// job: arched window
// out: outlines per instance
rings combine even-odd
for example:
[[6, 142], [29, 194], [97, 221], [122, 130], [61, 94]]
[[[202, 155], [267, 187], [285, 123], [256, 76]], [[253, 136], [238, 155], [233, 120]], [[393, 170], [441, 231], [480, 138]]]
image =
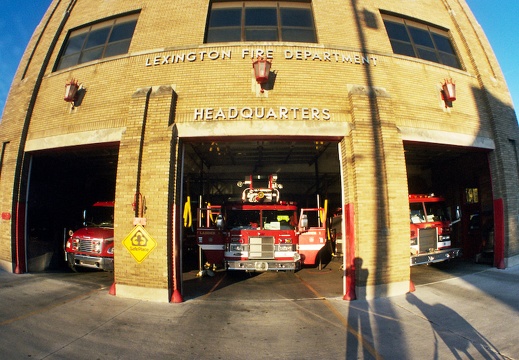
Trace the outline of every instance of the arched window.
[[446, 30], [426, 24], [390, 15], [383, 14], [384, 23], [390, 40], [393, 51], [396, 54], [414, 57], [461, 69], [461, 65], [453, 46], [447, 30]]
[[100, 59], [127, 53], [132, 39], [135, 27], [137, 22], [138, 14], [126, 16], [97, 23], [71, 31], [68, 36], [55, 70], [60, 70], [80, 64]]
[[312, 11], [310, 3], [306, 2], [253, 1], [243, 2], [212, 2], [208, 23], [205, 43], [252, 41], [279, 41], [316, 43], [317, 41]]

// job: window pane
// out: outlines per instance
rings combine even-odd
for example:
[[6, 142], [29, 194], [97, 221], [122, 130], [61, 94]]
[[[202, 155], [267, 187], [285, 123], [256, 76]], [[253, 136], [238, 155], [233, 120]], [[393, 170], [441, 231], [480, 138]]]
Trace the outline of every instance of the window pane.
[[384, 15], [384, 22], [394, 54], [416, 57], [426, 60], [461, 69], [461, 64], [453, 46], [447, 31], [442, 29], [410, 20], [401, 19], [402, 23], [393, 15]]
[[119, 55], [127, 53], [130, 45], [130, 40], [125, 40], [117, 42], [108, 44], [105, 50], [104, 55], [103, 57], [107, 57]]
[[310, 42], [314, 43], [316, 42], [315, 33], [313, 30], [293, 29], [288, 29], [284, 28], [283, 30], [282, 28], [282, 40], [284, 41], [299, 42]]
[[241, 41], [241, 32], [240, 28], [231, 28], [227, 29], [221, 28], [223, 29], [210, 29], [208, 32], [207, 42], [211, 43], [214, 42], [228, 42]]
[[77, 65], [78, 63], [79, 58], [80, 54], [79, 52], [76, 53], [70, 56], [64, 57], [62, 57], [58, 66], [57, 69], [58, 70], [64, 69], [69, 67]]
[[419, 48], [417, 49], [418, 53], [418, 57], [422, 59], [439, 63], [439, 60], [435, 51], [431, 49], [423, 48]]
[[115, 25], [110, 36], [109, 42], [114, 42], [126, 39], [131, 39], [133, 35], [136, 23], [136, 21], [132, 21], [134, 22], [127, 22]]
[[241, 8], [232, 8], [228, 9], [215, 9], [211, 11], [209, 27], [216, 27], [237, 26], [241, 26]]
[[256, 2], [252, 1], [242, 2], [233, 2], [217, 1], [211, 10], [206, 36], [206, 43], [219, 42], [242, 41], [278, 41], [317, 42], [316, 37], [312, 11], [308, 3], [295, 1], [290, 3], [274, 1], [268, 1]]
[[245, 8], [245, 26], [277, 26], [277, 12], [275, 8]]
[[313, 28], [313, 21], [311, 12], [307, 9], [289, 8], [280, 8], [281, 18], [281, 22], [282, 26], [290, 26], [309, 27]]
[[103, 45], [106, 43], [110, 29], [110, 27], [106, 27], [108, 28], [104, 28], [92, 31], [89, 33], [87, 41], [85, 45], [85, 49], [88, 49], [96, 46]]
[[64, 56], [81, 51], [84, 42], [87, 35], [87, 33], [84, 33], [70, 38], [67, 44], [65, 52], [64, 51]]
[[418, 45], [426, 46], [431, 48], [435, 48], [433, 43], [430, 35], [428, 31], [421, 29], [409, 26], [408, 29], [411, 35], [411, 37], [414, 43]]
[[451, 54], [455, 54], [453, 49], [449, 38], [435, 33], [432, 33], [433, 38], [437, 49], [440, 51], [446, 52]]
[[386, 21], [384, 21], [388, 35], [390, 39], [398, 40], [407, 42], [411, 42], [406, 29], [405, 25], [397, 23]]
[[441, 63], [445, 65], [460, 69], [461, 69], [461, 66], [456, 56], [448, 54], [442, 53], [439, 54], [441, 61]]
[[133, 36], [137, 21], [137, 14], [135, 14], [94, 24], [73, 31], [69, 37], [63, 53], [56, 66], [56, 70], [63, 69], [80, 64], [108, 57], [127, 53]]
[[245, 34], [245, 41], [277, 41], [278, 39], [278, 35], [277, 28], [275, 29], [261, 29], [255, 28], [257, 29], [246, 29]]
[[102, 57], [103, 48], [102, 46], [100, 47], [93, 48], [83, 52], [80, 59], [78, 63], [83, 63], [99, 59]]
[[392, 48], [394, 53], [407, 56], [416, 57], [415, 51], [410, 43], [406, 43], [397, 41], [391, 41]]

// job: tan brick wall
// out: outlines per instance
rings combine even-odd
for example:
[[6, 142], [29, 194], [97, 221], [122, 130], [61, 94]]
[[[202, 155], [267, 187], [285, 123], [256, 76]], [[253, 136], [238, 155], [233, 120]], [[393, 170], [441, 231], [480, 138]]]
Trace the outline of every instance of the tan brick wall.
[[[178, 206], [174, 190], [177, 151], [171, 148], [173, 132], [171, 120], [177, 123], [193, 121], [193, 109], [202, 107], [287, 106], [330, 108], [330, 123], [351, 122], [352, 133], [342, 133], [343, 165], [346, 203], [355, 203], [358, 255], [371, 276], [358, 279], [376, 290], [379, 285], [402, 284], [409, 280], [407, 204], [407, 182], [402, 140], [398, 129], [434, 130], [492, 139], [497, 147], [490, 158], [495, 198], [505, 198], [507, 215], [507, 257], [519, 254], [516, 232], [518, 207], [517, 171], [511, 139], [519, 139], [516, 119], [503, 75], [487, 41], [463, 0], [416, 0], [412, 2], [372, 0], [349, 2], [334, 0], [313, 0], [312, 4], [318, 35], [319, 44], [269, 43], [203, 44], [209, 1], [78, 0], [51, 52], [31, 116], [27, 139], [34, 140], [106, 129], [125, 129], [120, 145], [116, 195], [116, 281], [123, 285], [167, 289], [170, 275], [172, 229], [168, 222], [174, 205]], [[8, 143], [0, 179], [0, 204], [2, 211], [11, 210], [14, 173], [22, 127], [36, 80], [68, 2], [54, 1], [30, 43], [20, 65], [0, 125], [0, 140]], [[129, 55], [94, 62], [56, 72], [52, 70], [68, 30], [108, 17], [133, 11], [141, 11]], [[464, 68], [460, 70], [393, 54], [380, 14], [381, 10], [432, 23], [450, 30]], [[146, 261], [138, 265], [122, 244], [122, 240], [132, 228], [134, 215], [131, 206], [137, 187], [137, 172], [143, 119], [146, 123], [140, 178], [140, 192], [146, 197], [148, 229], [159, 244]], [[277, 77], [273, 87], [265, 96], [256, 96], [250, 57], [242, 58], [242, 49], [258, 49], [273, 51], [273, 70]], [[353, 56], [364, 53], [377, 59], [365, 65], [339, 61], [285, 59], [285, 50], [308, 52], [323, 58], [325, 53], [338, 53]], [[71, 78], [77, 78], [86, 91], [82, 105], [73, 110], [62, 100], [64, 83]], [[452, 108], [445, 109], [440, 99], [440, 83], [450, 76], [457, 82], [458, 98]], [[0, 220], [0, 260], [11, 262], [12, 235], [10, 221]], [[192, 53], [196, 54], [197, 60], [146, 67], [147, 62]], [[177, 95], [175, 120], [170, 118], [172, 92], [157, 93], [158, 85], [173, 86]], [[232, 58], [200, 59], [200, 52], [232, 53]], [[371, 100], [368, 92], [351, 92], [358, 86], [381, 91]], [[149, 99], [146, 92], [136, 94], [136, 90], [150, 88]], [[234, 128], [233, 120], [218, 125]]]

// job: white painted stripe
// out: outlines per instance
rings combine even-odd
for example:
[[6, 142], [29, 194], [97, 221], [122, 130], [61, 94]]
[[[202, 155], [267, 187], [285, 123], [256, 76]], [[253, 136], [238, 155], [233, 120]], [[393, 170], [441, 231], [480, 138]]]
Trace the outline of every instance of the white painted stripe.
[[204, 250], [224, 250], [225, 246], [223, 245], [213, 245], [199, 244], [199, 247]]
[[277, 258], [293, 258], [296, 253], [292, 251], [284, 252], [275, 251], [274, 253], [274, 257]]
[[315, 250], [319, 250], [324, 247], [324, 244], [308, 244], [310, 245], [303, 244], [299, 244], [299, 250], [302, 251]]

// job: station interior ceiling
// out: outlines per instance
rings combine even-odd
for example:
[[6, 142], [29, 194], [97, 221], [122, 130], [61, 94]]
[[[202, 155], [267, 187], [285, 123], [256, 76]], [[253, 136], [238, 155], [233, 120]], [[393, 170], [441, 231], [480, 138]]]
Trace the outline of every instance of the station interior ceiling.
[[184, 177], [187, 183], [191, 183], [189, 191], [218, 197], [228, 195], [232, 197], [238, 197], [242, 190], [235, 184], [253, 177], [253, 188], [267, 188], [269, 175], [276, 174], [278, 183], [282, 184], [280, 200], [304, 202], [306, 206], [316, 206], [317, 200], [313, 201], [313, 197], [318, 193], [324, 197], [340, 198], [340, 169], [337, 142], [323, 141], [276, 141], [255, 140], [251, 141], [185, 143], [184, 168]]
[[[302, 196], [310, 200], [304, 200], [314, 202], [313, 196], [318, 193], [322, 196], [336, 201], [341, 199], [340, 167], [338, 145], [338, 141], [318, 140], [297, 141], [293, 140], [281, 141], [264, 140], [210, 141], [184, 142], [183, 166], [184, 193], [193, 196], [207, 195], [222, 196], [227, 195], [238, 196], [243, 189], [236, 186], [237, 182], [247, 180], [250, 175], [262, 177], [254, 179], [254, 187], [266, 187], [267, 177], [272, 174], [277, 174], [279, 183], [283, 185], [280, 200], [301, 201]], [[65, 174], [75, 174], [84, 178], [91, 174], [103, 179], [113, 179], [110, 183], [115, 185], [119, 149], [117, 144], [109, 144], [105, 146], [69, 148], [58, 151], [35, 153], [36, 158], [49, 159], [45, 166], [58, 167], [57, 172], [66, 169]], [[443, 163], [451, 163], [473, 150], [469, 148], [429, 145], [421, 143], [404, 143], [404, 150], [407, 167], [421, 172], [439, 166]]]

